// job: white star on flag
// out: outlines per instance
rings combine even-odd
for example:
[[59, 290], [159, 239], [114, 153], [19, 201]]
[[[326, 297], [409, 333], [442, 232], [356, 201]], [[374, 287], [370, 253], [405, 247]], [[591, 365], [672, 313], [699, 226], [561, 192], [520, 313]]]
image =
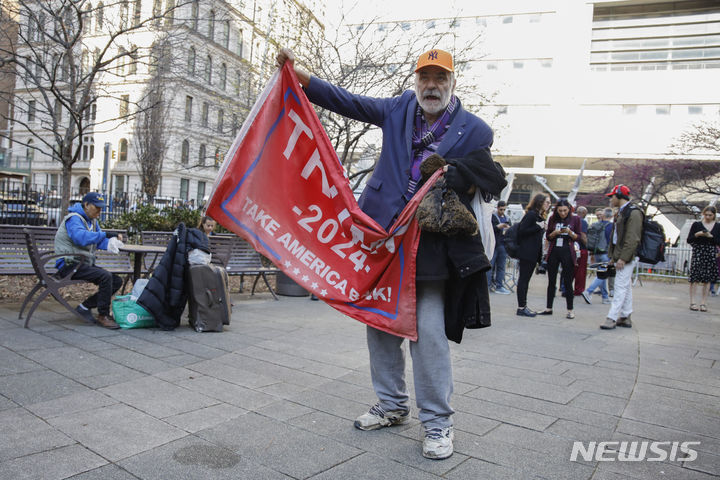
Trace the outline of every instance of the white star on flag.
[[284, 264], [286, 268], [290, 268], [291, 266], [291, 262], [289, 261], [285, 261]]
[[303, 282], [307, 282], [309, 281], [309, 277], [307, 275], [303, 275], [302, 280]]
[[294, 274], [297, 275], [301, 272], [300, 271], [298, 268], [294, 268], [293, 271]]
[[327, 290], [324, 289], [320, 291], [320, 295], [322, 296], [326, 296], [327, 294]]
[[313, 289], [316, 289], [318, 286], [319, 285], [315, 282], [314, 281], [311, 285], [312, 290]]

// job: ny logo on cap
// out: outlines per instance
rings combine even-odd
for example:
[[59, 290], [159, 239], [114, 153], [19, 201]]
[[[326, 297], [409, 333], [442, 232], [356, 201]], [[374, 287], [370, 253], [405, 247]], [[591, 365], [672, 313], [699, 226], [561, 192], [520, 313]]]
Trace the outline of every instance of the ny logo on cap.
[[438, 52], [436, 51], [430, 51], [428, 54], [428, 60], [437, 60], [438, 56]]

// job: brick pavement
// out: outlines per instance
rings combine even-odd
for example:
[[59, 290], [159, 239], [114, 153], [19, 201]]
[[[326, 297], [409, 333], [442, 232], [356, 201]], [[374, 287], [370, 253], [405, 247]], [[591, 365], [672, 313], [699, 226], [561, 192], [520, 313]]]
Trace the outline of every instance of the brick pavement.
[[[319, 302], [285, 297], [274, 303], [267, 294], [252, 298], [237, 296], [231, 326], [224, 332], [199, 334], [185, 327], [172, 332], [149, 330], [111, 331], [83, 324], [49, 301], [40, 308], [27, 331], [16, 318], [18, 305], [0, 305], [0, 479], [272, 479], [276, 478], [317, 479], [603, 479], [707, 479], [720, 477], [720, 298], [711, 298], [709, 313], [689, 312], [685, 284], [647, 284], [635, 290], [635, 329], [598, 330], [608, 306], [576, 302], [576, 320], [565, 320], [562, 299], [556, 299], [556, 315], [529, 319], [514, 316], [515, 296], [492, 295], [494, 326], [480, 331], [468, 331], [462, 345], [452, 344], [455, 385], [456, 454], [446, 461], [428, 461], [420, 455], [420, 426], [415, 416], [409, 425], [365, 433], [352, 428], [352, 420], [376, 400], [370, 384], [364, 327]], [[700, 442], [697, 461], [621, 462], [569, 461], [573, 441], [647, 440]], [[537, 277], [531, 287], [529, 306], [541, 308], [545, 277]]]

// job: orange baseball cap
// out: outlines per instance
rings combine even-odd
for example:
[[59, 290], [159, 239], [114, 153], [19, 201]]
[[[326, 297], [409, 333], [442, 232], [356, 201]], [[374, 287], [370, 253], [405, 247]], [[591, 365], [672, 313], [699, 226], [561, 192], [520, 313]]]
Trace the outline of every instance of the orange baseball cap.
[[453, 61], [452, 55], [445, 51], [437, 49], [432, 49], [420, 55], [415, 72], [427, 66], [437, 66], [450, 72], [454, 72]]

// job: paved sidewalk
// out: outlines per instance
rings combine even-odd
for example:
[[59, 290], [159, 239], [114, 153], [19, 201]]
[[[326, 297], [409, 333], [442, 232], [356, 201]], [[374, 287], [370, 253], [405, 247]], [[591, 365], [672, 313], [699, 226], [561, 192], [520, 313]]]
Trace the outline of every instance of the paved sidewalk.
[[[50, 301], [37, 312], [28, 331], [17, 319], [18, 305], [0, 305], [0, 479], [307, 479], [553, 479], [708, 479], [720, 477], [720, 298], [710, 298], [710, 313], [689, 312], [686, 285], [648, 283], [635, 289], [635, 329], [598, 330], [608, 305], [587, 305], [578, 297], [575, 320], [565, 320], [563, 298], [556, 298], [554, 317], [516, 318], [514, 296], [493, 295], [493, 327], [467, 333], [462, 345], [454, 345], [456, 453], [447, 461], [430, 461], [421, 457], [420, 428], [414, 407], [411, 424], [368, 433], [353, 429], [352, 420], [376, 400], [370, 384], [364, 326], [335, 312], [321, 302], [283, 297], [277, 303], [268, 296], [236, 297], [232, 324], [224, 333], [196, 333], [185, 326], [172, 332], [149, 330], [111, 331], [83, 324]], [[595, 442], [620, 440], [699, 441], [696, 461], [620, 462], [570, 461], [573, 441]], [[541, 308], [545, 277], [533, 279], [529, 306]]]

